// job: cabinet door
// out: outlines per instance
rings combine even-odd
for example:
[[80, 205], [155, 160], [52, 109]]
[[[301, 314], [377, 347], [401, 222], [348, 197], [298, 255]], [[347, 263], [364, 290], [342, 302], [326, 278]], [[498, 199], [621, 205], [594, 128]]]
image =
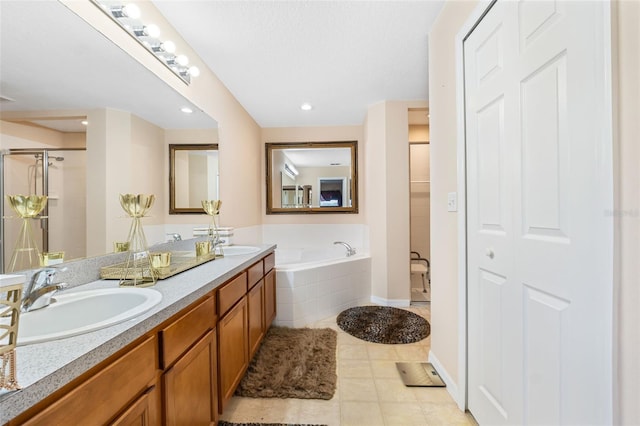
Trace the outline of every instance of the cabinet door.
[[166, 425], [170, 426], [175, 425], [187, 425], [194, 426], [215, 424], [217, 420], [217, 404], [216, 359], [217, 355], [216, 340], [216, 329], [208, 333], [193, 347], [180, 358], [163, 376]]
[[219, 412], [221, 413], [224, 407], [233, 394], [248, 366], [249, 357], [248, 342], [248, 314], [247, 297], [245, 296], [224, 316], [220, 320], [218, 326], [218, 366], [219, 388]]
[[265, 302], [264, 306], [265, 324], [265, 330], [269, 328], [276, 316], [276, 279], [275, 270], [272, 269], [264, 278], [264, 286]]
[[156, 386], [151, 388], [137, 400], [120, 416], [112, 423], [112, 426], [154, 426], [160, 424], [160, 405], [158, 400], [159, 396]]
[[251, 290], [248, 294], [249, 330], [249, 345], [250, 351], [249, 358], [251, 359], [259, 346], [261, 340], [264, 335], [265, 329], [264, 304], [264, 281], [262, 278]]
[[67, 393], [55, 402], [24, 423], [26, 425], [66, 425], [70, 424], [99, 425], [106, 424], [125, 409], [156, 380], [158, 357], [156, 335], [149, 337], [141, 343], [122, 351], [104, 365], [100, 371]]

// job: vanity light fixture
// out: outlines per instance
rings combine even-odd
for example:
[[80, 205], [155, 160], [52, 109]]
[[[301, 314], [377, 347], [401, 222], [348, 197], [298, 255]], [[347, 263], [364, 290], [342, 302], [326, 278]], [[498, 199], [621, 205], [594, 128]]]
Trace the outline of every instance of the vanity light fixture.
[[114, 18], [124, 18], [139, 19], [141, 14], [140, 10], [137, 5], [133, 4], [134, 3], [129, 3], [129, 4], [117, 6], [110, 7], [110, 12]]
[[176, 61], [179, 65], [183, 66], [187, 66], [189, 62], [188, 57], [184, 55], [179, 55], [176, 57]]
[[309, 111], [313, 109], [312, 105], [308, 103], [304, 103], [299, 107], [304, 111]]
[[191, 78], [200, 76], [200, 70], [194, 66], [188, 67], [189, 61], [185, 55], [176, 55], [176, 45], [172, 41], [166, 40], [164, 41], [160, 40], [161, 30], [157, 25], [143, 22], [140, 9], [134, 2], [127, 2], [120, 5], [118, 1], [108, 0], [90, 0], [122, 28], [141, 44], [159, 60], [187, 84], [191, 84]]

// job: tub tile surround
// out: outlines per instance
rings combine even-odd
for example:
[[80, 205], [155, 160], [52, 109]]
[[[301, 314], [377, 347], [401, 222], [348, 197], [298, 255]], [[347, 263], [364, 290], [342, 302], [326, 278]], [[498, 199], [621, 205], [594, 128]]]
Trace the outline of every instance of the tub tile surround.
[[264, 224], [262, 227], [262, 241], [266, 243], [273, 243], [284, 249], [293, 248], [307, 248], [332, 247], [334, 241], [343, 241], [351, 245], [359, 252], [361, 251], [368, 252], [369, 244], [369, 226], [362, 224]]
[[279, 270], [276, 263], [277, 316], [275, 320], [276, 325], [292, 327], [303, 327], [332, 315], [336, 315], [343, 310], [351, 307], [370, 303], [371, 295], [371, 257], [364, 256], [319, 266], [311, 266], [304, 269]]
[[[296, 327], [303, 327], [351, 307], [371, 303], [371, 259], [368, 253], [368, 227], [364, 225], [334, 224], [296, 225], [263, 225], [262, 240], [277, 244], [276, 254], [277, 316], [274, 323], [281, 326]], [[343, 241], [356, 248], [357, 254], [347, 258], [345, 247], [332, 244], [336, 241]], [[331, 260], [312, 260], [319, 257], [327, 257]]]
[[[230, 256], [209, 262], [167, 279], [158, 281], [152, 288], [162, 293], [163, 297], [161, 303], [143, 314], [128, 321], [99, 330], [81, 335], [53, 341], [17, 347], [17, 378], [23, 390], [11, 392], [0, 390], [0, 424], [3, 424], [120, 350], [231, 278], [238, 272], [250, 266], [269, 252], [276, 248], [273, 244], [258, 245], [260, 251], [247, 255]], [[100, 288], [113, 288], [118, 286], [118, 280], [95, 280], [79, 283], [84, 279], [98, 276], [100, 266], [111, 264], [114, 258], [119, 255], [110, 255], [67, 263], [68, 269], [60, 275], [69, 279], [70, 284], [77, 287], [74, 291], [90, 290]], [[192, 249], [194, 240], [173, 243], [169, 243], [174, 250]]]

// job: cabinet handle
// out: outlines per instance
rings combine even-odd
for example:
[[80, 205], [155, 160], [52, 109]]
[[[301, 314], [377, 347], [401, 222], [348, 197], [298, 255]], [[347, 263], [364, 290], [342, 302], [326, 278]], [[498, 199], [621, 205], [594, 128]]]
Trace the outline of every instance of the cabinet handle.
[[485, 253], [488, 258], [493, 259], [495, 255], [493, 249], [491, 248], [487, 248]]

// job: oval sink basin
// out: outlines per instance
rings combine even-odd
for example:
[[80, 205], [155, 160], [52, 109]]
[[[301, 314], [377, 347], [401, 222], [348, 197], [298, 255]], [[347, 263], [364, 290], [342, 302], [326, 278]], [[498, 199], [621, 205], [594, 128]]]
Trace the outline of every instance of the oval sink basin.
[[254, 253], [259, 251], [260, 249], [259, 247], [251, 246], [231, 245], [233, 246], [223, 246], [222, 248], [225, 256], [244, 255]]
[[162, 294], [156, 290], [144, 288], [111, 288], [72, 292], [61, 292], [54, 296], [55, 301], [45, 308], [20, 314], [17, 342], [18, 346], [58, 339], [77, 335], [101, 329], [130, 319], [140, 315], [158, 304], [162, 298]]

